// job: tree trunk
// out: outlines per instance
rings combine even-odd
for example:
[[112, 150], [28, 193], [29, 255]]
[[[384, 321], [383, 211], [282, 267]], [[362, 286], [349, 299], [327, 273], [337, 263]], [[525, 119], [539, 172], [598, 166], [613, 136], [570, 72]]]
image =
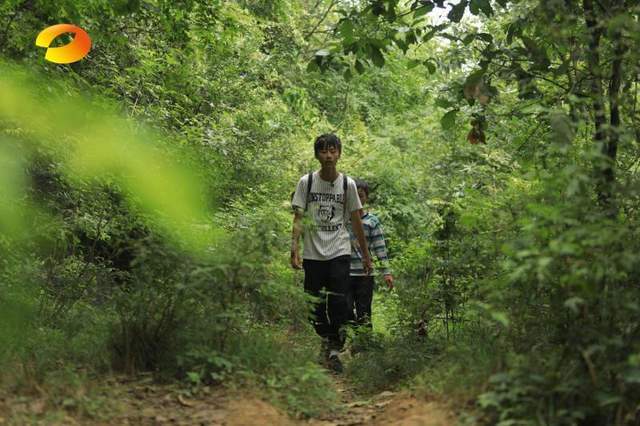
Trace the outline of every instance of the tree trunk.
[[613, 31], [612, 39], [614, 50], [614, 56], [611, 68], [611, 76], [609, 88], [610, 125], [608, 142], [607, 147], [603, 146], [602, 154], [607, 158], [607, 163], [604, 170], [604, 178], [609, 192], [608, 196], [610, 215], [615, 215], [615, 209], [613, 197], [613, 186], [615, 182], [615, 169], [619, 137], [621, 129], [620, 108], [619, 104], [623, 70], [623, 58], [627, 49], [623, 41], [621, 31], [617, 29]]
[[[600, 42], [603, 30], [599, 24], [592, 0], [583, 0], [583, 6], [586, 26], [590, 37], [589, 39], [587, 55], [587, 62], [591, 72], [591, 91], [592, 107], [594, 111], [595, 119], [594, 118], [595, 130], [594, 141], [600, 152], [605, 153], [609, 151], [609, 145], [606, 139], [604, 127], [606, 120], [604, 105], [604, 98], [602, 80], [602, 72], [600, 64]], [[596, 182], [596, 187], [599, 203], [605, 207], [609, 206], [611, 198], [611, 183], [613, 169], [610, 163], [599, 157], [595, 162]]]

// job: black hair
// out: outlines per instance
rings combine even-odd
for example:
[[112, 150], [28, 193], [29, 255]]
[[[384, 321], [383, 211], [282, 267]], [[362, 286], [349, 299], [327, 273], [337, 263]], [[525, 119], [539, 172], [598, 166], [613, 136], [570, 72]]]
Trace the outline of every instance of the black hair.
[[369, 194], [369, 186], [367, 182], [363, 180], [359, 179], [356, 179], [355, 181], [357, 189], [363, 189], [368, 198]]
[[341, 142], [339, 138], [334, 134], [322, 134], [315, 139], [314, 146], [314, 152], [316, 156], [319, 150], [334, 147], [341, 153]]

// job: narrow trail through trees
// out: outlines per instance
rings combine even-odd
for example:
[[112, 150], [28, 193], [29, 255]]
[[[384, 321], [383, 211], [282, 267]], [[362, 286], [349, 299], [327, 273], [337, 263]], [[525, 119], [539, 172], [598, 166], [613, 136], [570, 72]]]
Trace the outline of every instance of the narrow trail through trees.
[[387, 391], [365, 398], [357, 394], [346, 379], [334, 377], [335, 386], [341, 397], [341, 405], [335, 412], [309, 419], [296, 419], [244, 390], [232, 391], [222, 388], [205, 387], [192, 396], [180, 385], [159, 385], [154, 383], [151, 376], [134, 379], [114, 378], [90, 388], [80, 388], [75, 396], [64, 401], [56, 401], [55, 395], [43, 394], [31, 397], [14, 397], [0, 396], [0, 425], [26, 424], [47, 425], [213, 425], [238, 426], [271, 425], [345, 426], [366, 425], [382, 426], [395, 425], [449, 426], [455, 424], [453, 412], [442, 404], [434, 401], [421, 401], [409, 395]]
[[309, 420], [306, 424], [317, 426], [345, 426], [368, 425], [382, 426], [393, 425], [409, 426], [413, 425], [430, 426], [447, 426], [455, 424], [453, 413], [441, 404], [434, 402], [421, 401], [407, 394], [385, 391], [367, 398], [358, 395], [353, 389], [348, 381], [340, 377], [334, 377], [336, 388], [341, 396], [342, 408], [337, 412]]

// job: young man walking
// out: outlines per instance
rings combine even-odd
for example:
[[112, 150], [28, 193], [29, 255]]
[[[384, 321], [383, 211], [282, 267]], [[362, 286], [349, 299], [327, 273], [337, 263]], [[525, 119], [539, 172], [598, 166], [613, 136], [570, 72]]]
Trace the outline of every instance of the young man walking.
[[[364, 230], [366, 242], [366, 249], [362, 250], [363, 245], [355, 237], [352, 232], [352, 251], [351, 256], [349, 296], [348, 301], [351, 320], [355, 320], [356, 324], [372, 328], [371, 317], [372, 313], [371, 309], [374, 285], [374, 276], [372, 271], [367, 271], [363, 264], [363, 251], [374, 252], [381, 265], [381, 272], [389, 289], [393, 288], [393, 277], [388, 267], [388, 258], [382, 226], [377, 216], [369, 212], [363, 207], [361, 219]], [[356, 179], [356, 185], [360, 201], [363, 206], [367, 203], [369, 194], [369, 187], [366, 181]]]
[[[360, 215], [361, 204], [357, 192], [355, 182], [337, 171], [336, 167], [341, 155], [341, 141], [335, 134], [324, 134], [316, 138], [314, 145], [315, 158], [320, 162], [321, 170], [305, 175], [299, 180], [292, 202], [294, 213], [291, 253], [291, 264], [293, 268], [305, 270], [304, 291], [320, 299], [314, 306], [314, 316], [312, 322], [316, 331], [323, 339], [324, 355], [330, 368], [337, 372], [342, 372], [342, 365], [338, 355], [345, 342], [345, 333], [341, 328], [350, 318], [347, 301], [351, 249], [350, 236], [346, 226], [351, 220], [353, 232], [364, 248], [366, 243]], [[369, 252], [365, 249], [362, 254], [364, 270], [369, 271], [372, 267]], [[303, 233], [304, 242], [303, 261], [301, 261], [299, 250], [299, 237]], [[302, 221], [305, 215], [309, 220]]]

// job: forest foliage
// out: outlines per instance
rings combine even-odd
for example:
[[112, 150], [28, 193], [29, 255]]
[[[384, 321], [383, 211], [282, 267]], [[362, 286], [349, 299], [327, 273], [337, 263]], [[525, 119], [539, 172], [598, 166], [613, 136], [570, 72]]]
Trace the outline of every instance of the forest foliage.
[[[336, 402], [326, 374], [315, 362], [319, 344], [307, 322], [307, 302], [298, 275], [288, 265], [291, 219], [289, 196], [299, 176], [316, 166], [311, 147], [314, 136], [330, 131], [339, 134], [345, 146], [339, 169], [369, 181], [373, 188], [372, 207], [382, 220], [398, 285], [394, 292], [379, 294], [374, 313], [375, 333], [353, 336], [352, 345], [367, 345], [348, 365], [347, 374], [365, 392], [405, 383], [416, 392], [451, 397], [466, 408], [472, 421], [490, 424], [636, 424], [640, 417], [640, 264], [638, 74], [639, 5], [623, 0], [580, 1], [280, 0], [233, 1], [97, 0], [72, 1], [8, 0], [0, 4], [0, 354], [0, 386], [18, 392], [70, 375], [149, 371], [166, 380], [178, 379], [196, 388], [211, 383], [255, 385], [295, 413], [313, 416]], [[74, 22], [89, 32], [95, 45], [86, 60], [70, 65], [48, 64], [33, 43], [39, 30], [57, 22]]]

